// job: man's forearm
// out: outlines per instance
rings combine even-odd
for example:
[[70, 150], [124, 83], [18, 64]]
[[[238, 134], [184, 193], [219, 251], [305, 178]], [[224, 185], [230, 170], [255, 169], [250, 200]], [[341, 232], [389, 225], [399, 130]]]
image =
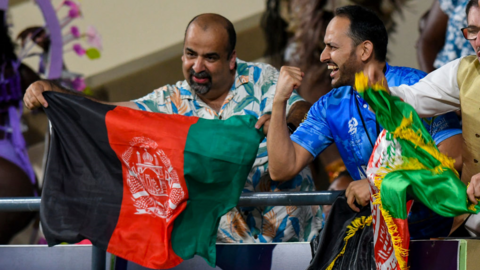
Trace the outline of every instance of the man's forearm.
[[287, 126], [286, 117], [286, 101], [274, 101], [270, 123], [269, 131], [267, 137], [267, 147], [269, 158], [269, 172], [272, 180], [287, 180], [293, 177], [297, 173], [295, 170], [295, 151], [293, 143], [290, 138], [290, 134]]
[[54, 80], [40, 80], [47, 83], [50, 85], [52, 91], [57, 92], [80, 96], [84, 97], [96, 102], [109, 105], [127, 107], [134, 109], [139, 109], [137, 105], [133, 102], [129, 101], [123, 102], [109, 102], [103, 101], [96, 99], [91, 96], [86, 95], [81, 92], [73, 90], [68, 89], [62, 86]]
[[82, 96], [93, 100], [99, 102], [99, 101], [87, 96], [82, 93], [78, 91], [68, 89], [62, 86], [55, 80], [48, 80], [44, 79], [40, 81], [42, 81], [45, 82], [50, 85], [51, 89], [51, 91], [69, 94], [80, 96]]

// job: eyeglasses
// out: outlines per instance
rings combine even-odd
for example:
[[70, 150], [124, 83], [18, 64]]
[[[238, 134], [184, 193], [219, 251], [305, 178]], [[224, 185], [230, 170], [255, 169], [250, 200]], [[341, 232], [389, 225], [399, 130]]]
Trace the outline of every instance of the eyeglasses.
[[480, 28], [472, 26], [468, 27], [461, 28], [461, 30], [465, 39], [470, 40], [475, 40], [477, 37], [478, 31], [479, 33]]

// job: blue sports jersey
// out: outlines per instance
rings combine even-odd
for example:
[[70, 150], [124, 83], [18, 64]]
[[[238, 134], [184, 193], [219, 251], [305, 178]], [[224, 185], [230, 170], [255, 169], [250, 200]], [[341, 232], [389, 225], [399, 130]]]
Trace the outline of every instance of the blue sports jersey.
[[[378, 134], [384, 129], [380, 126], [377, 130], [375, 114], [368, 109], [368, 105], [351, 86], [344, 86], [332, 90], [327, 94], [319, 99], [311, 108], [306, 119], [291, 136], [292, 140], [307, 150], [315, 157], [331, 144], [335, 142], [346, 167], [354, 180], [366, 179], [366, 168]], [[462, 133], [457, 115], [454, 112], [423, 120], [424, 126], [437, 144], [450, 137]], [[427, 74], [422, 71], [411, 68], [391, 66], [387, 64], [385, 75], [389, 86], [397, 86], [403, 84], [413, 85]]]
[[[335, 143], [347, 169], [354, 180], [366, 179], [366, 170], [377, 136], [384, 129], [377, 125], [375, 114], [368, 109], [369, 106], [351, 86], [344, 86], [332, 90], [327, 94], [319, 99], [311, 108], [306, 119], [291, 136], [292, 140], [307, 150], [315, 157], [331, 144]], [[457, 116], [453, 113], [449, 113], [431, 118], [423, 119], [424, 126], [437, 144], [450, 137], [461, 133], [461, 127]], [[403, 84], [413, 85], [427, 74], [412, 68], [391, 66], [387, 64], [385, 75], [389, 86], [397, 86]], [[416, 205], [415, 209], [412, 209], [412, 214], [409, 218], [409, 222], [414, 218], [417, 222], [428, 219], [432, 212], [427, 208]], [[436, 236], [445, 236], [445, 232], [449, 231], [453, 220], [449, 219], [442, 223], [446, 225], [441, 231], [429, 231]], [[430, 237], [427, 233], [417, 230], [410, 231], [413, 239]], [[439, 230], [441, 226], [437, 223]]]

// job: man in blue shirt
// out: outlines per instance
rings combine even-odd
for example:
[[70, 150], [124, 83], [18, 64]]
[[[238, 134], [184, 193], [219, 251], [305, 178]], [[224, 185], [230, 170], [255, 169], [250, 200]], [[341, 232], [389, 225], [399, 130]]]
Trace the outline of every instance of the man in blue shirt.
[[[413, 84], [425, 76], [424, 72], [410, 68], [389, 66], [385, 61], [388, 41], [387, 33], [383, 24], [375, 14], [367, 9], [357, 6], [348, 6], [336, 9], [335, 16], [327, 27], [325, 38], [326, 47], [320, 58], [332, 71], [330, 75], [334, 89], [324, 96], [312, 106], [305, 121], [290, 137], [285, 121], [285, 105], [291, 92], [301, 84], [303, 73], [296, 67], [282, 67], [274, 100], [267, 146], [270, 160], [269, 167], [271, 177], [275, 180], [289, 179], [305, 166], [329, 145], [336, 143], [343, 160], [354, 181], [348, 186], [346, 194], [350, 207], [356, 211], [360, 211], [355, 202], [362, 207], [368, 204], [370, 195], [368, 180], [366, 178], [366, 168], [376, 139], [382, 128], [376, 121], [375, 114], [370, 110], [368, 105], [353, 88], [356, 72], [362, 71], [366, 63], [375, 62], [384, 66], [384, 73], [389, 85]], [[461, 168], [461, 129], [456, 115], [452, 113], [437, 117], [425, 119], [423, 123], [434, 139], [440, 151], [456, 159], [456, 168]], [[412, 238], [425, 238], [437, 236], [447, 236], [452, 226], [452, 219], [438, 216], [420, 204], [416, 204], [409, 219]]]

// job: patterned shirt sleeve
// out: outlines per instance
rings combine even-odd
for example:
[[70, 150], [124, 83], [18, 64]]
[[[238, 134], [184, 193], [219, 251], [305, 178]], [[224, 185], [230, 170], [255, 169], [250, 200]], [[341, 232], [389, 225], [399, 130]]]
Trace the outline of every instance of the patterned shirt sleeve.
[[151, 93], [141, 98], [132, 101], [136, 103], [139, 108], [144, 111], [165, 113], [168, 114], [172, 114], [172, 109], [169, 102], [166, 100], [166, 96], [168, 96], [168, 89], [172, 86], [167, 85], [159, 88], [155, 90]]
[[455, 9], [455, 7], [457, 4], [457, 0], [438, 0], [439, 2], [440, 9], [448, 16], [452, 16]]
[[[273, 66], [267, 65], [264, 69], [263, 79], [261, 88], [262, 90], [261, 111], [261, 115], [267, 114], [271, 114], [272, 110], [274, 95], [275, 95], [276, 87], [277, 82], [279, 73]], [[292, 94], [287, 103], [287, 115], [292, 105], [299, 101], [305, 101], [298, 93], [295, 89]]]
[[261, 108], [261, 115], [267, 114], [271, 114], [272, 110], [274, 95], [275, 95], [276, 85], [278, 78], [279, 72], [273, 67], [269, 65], [265, 65], [262, 71], [262, 75], [257, 83], [260, 84], [261, 90], [262, 92], [260, 110]]
[[431, 118], [431, 122], [429, 130], [433, 140], [434, 140], [437, 145], [443, 141], [455, 135], [463, 133], [458, 118], [456, 114], [452, 112], [446, 114]]
[[326, 96], [324, 96], [311, 107], [309, 111], [306, 119], [296, 130], [291, 136], [292, 141], [298, 144], [307, 150], [315, 157], [323, 151], [328, 146], [333, 143], [333, 137], [330, 130], [329, 126], [326, 120]]

